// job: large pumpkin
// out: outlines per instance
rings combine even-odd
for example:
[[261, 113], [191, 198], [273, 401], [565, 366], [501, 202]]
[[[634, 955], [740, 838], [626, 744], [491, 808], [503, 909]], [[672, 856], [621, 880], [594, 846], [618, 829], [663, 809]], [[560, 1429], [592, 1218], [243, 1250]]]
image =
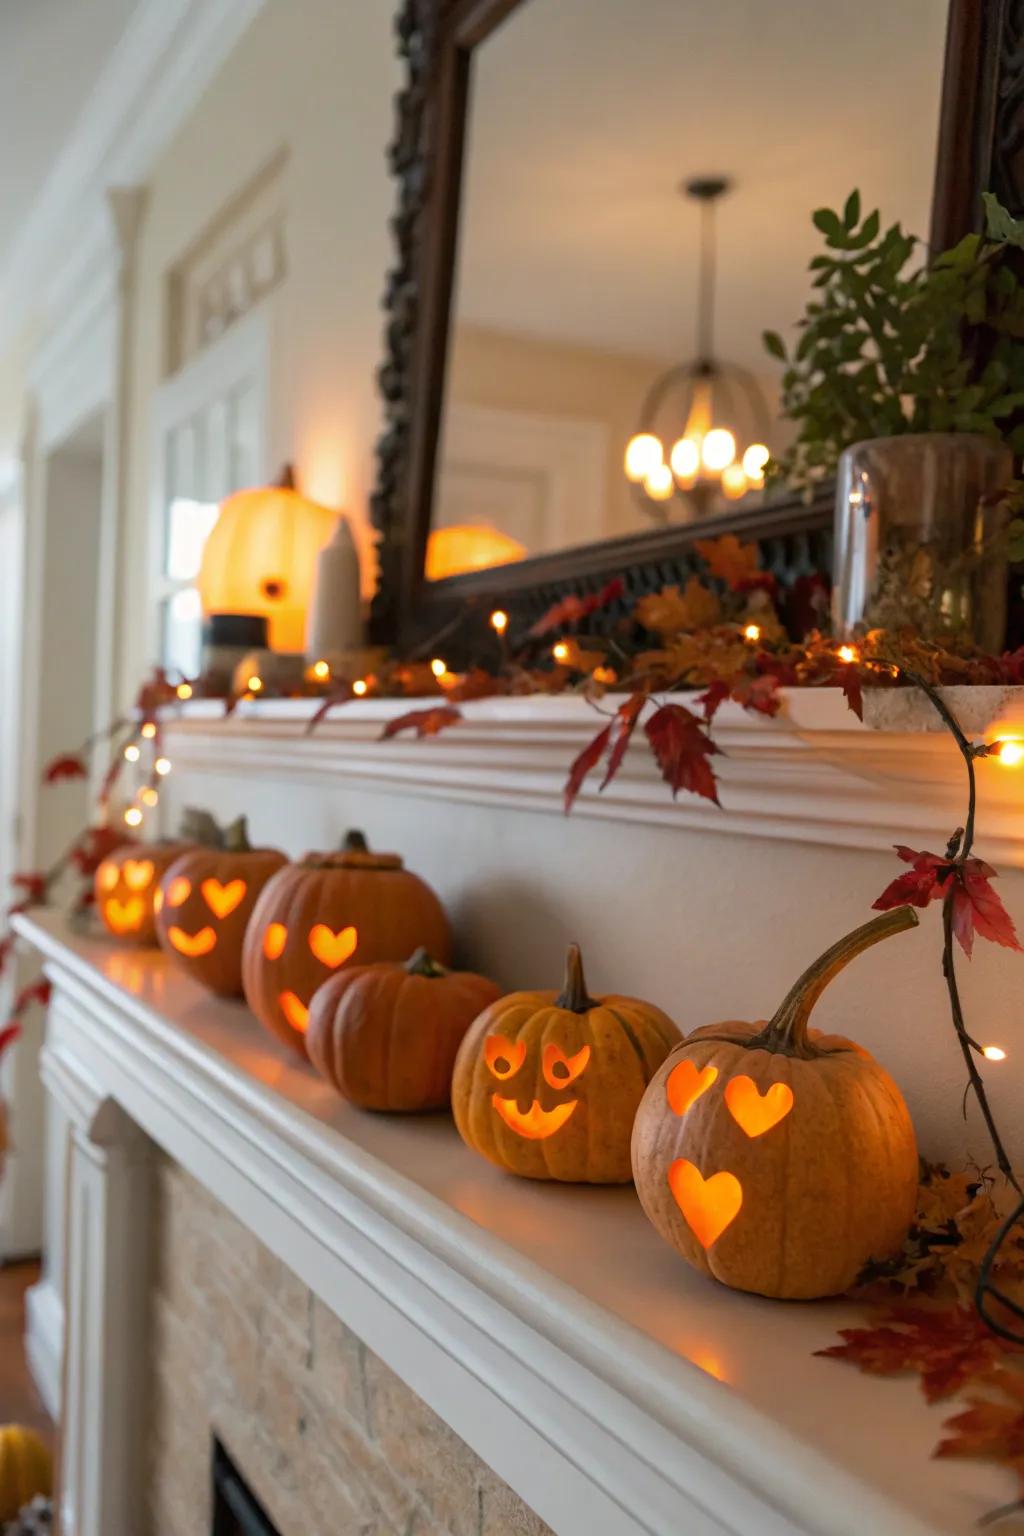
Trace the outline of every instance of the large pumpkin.
[[156, 946], [155, 904], [163, 874], [191, 845], [184, 841], [176, 840], [144, 844], [128, 843], [116, 849], [99, 863], [94, 880], [96, 910], [103, 925], [111, 935], [123, 941], [148, 946]]
[[404, 965], [385, 962], [343, 970], [318, 989], [310, 1006], [307, 1048], [313, 1066], [344, 1098], [365, 1109], [387, 1111], [421, 1111], [449, 1105], [452, 1073], [459, 1044], [475, 1018], [501, 995], [498, 985], [474, 973], [449, 971], [420, 948]]
[[831, 977], [868, 946], [918, 923], [914, 909], [905, 906], [877, 917], [834, 945], [801, 976], [769, 1023], [728, 1022], [699, 1029], [674, 1050], [653, 1079], [638, 1112], [633, 1135], [633, 1170], [642, 1205], [658, 1232], [694, 1266], [730, 1286], [772, 1297], [812, 1298], [846, 1291], [869, 1259], [884, 1259], [900, 1249], [913, 1215], [918, 1185], [918, 1158], [911, 1118], [896, 1084], [868, 1052], [844, 1038], [807, 1030], [812, 1008]]
[[674, 1024], [661, 1010], [643, 1001], [612, 995], [593, 1000], [587, 993], [578, 945], [568, 950], [564, 990], [511, 993], [488, 1008], [474, 1024], [459, 1049], [452, 1085], [452, 1103], [457, 1128], [468, 1145], [499, 1166], [520, 1176], [576, 1182], [623, 1183], [631, 1178], [629, 1150], [632, 1121], [648, 1081], [681, 1035]]
[[441, 902], [423, 880], [405, 869], [398, 854], [370, 852], [361, 833], [351, 832], [339, 853], [309, 855], [272, 876], [260, 895], [248, 927], [243, 948], [242, 975], [245, 997], [254, 1014], [272, 1033], [304, 1055], [310, 1001], [317, 988], [345, 964], [403, 960], [421, 945], [444, 963], [450, 956], [450, 930]]
[[257, 614], [267, 616], [270, 648], [277, 651], [300, 652], [304, 649], [307, 616], [319, 551], [329, 542], [338, 522], [338, 513], [306, 499], [295, 490], [290, 468], [285, 468], [279, 484], [236, 492], [222, 504], [217, 520], [205, 544], [197, 583], [204, 613]]
[[241, 817], [226, 830], [223, 848], [196, 847], [181, 854], [165, 871], [156, 899], [156, 930], [159, 943], [177, 967], [207, 989], [221, 996], [242, 995], [242, 950], [246, 928], [260, 893], [271, 877], [288, 862], [279, 850], [250, 847], [245, 818]]
[[38, 1434], [33, 1430], [19, 1425], [9, 1424], [0, 1427], [0, 1524], [14, 1520], [21, 1509], [37, 1496], [49, 1496], [52, 1491], [52, 1459], [49, 1449]]

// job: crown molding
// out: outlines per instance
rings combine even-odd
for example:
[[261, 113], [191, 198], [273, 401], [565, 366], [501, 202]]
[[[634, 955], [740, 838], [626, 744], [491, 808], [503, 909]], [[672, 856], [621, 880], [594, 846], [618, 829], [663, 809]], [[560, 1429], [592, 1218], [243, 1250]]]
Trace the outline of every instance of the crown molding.
[[44, 325], [75, 295], [81, 268], [117, 247], [106, 197], [115, 189], [135, 187], [147, 179], [161, 151], [191, 111], [266, 0], [141, 0], [32, 205], [0, 275], [0, 352], [28, 314], [41, 313]]

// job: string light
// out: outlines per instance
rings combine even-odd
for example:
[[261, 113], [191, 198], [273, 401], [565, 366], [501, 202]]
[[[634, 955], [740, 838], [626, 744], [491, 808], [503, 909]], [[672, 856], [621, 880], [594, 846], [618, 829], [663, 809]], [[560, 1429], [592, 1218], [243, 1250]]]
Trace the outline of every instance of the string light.
[[130, 806], [124, 813], [123, 819], [128, 826], [133, 827], [137, 827], [142, 824], [143, 816], [143, 812], [138, 806]]
[[1019, 766], [1024, 760], [1024, 742], [1018, 740], [1007, 739], [994, 742], [989, 748], [989, 755], [996, 757], [1000, 762], [1009, 767]]
[[839, 647], [838, 654], [839, 659], [846, 664], [851, 664], [859, 661], [859, 653], [855, 646], [845, 644]]
[[319, 681], [325, 681], [329, 679], [331, 675], [331, 668], [326, 660], [320, 659], [315, 662], [312, 668], [314, 678]]
[[508, 615], [504, 610], [498, 609], [491, 613], [489, 623], [498, 635], [503, 635], [507, 629], [509, 620]]
[[165, 757], [158, 757], [154, 764], [154, 769], [157, 774], [164, 776], [170, 773], [172, 764], [169, 759]]
[[563, 663], [567, 661], [570, 655], [570, 648], [566, 642], [561, 641], [552, 646], [552, 655], [555, 660]]
[[159, 797], [158, 792], [153, 786], [145, 786], [140, 793], [140, 798], [147, 807], [154, 807], [158, 803]]
[[146, 721], [141, 728], [141, 733], [142, 737], [148, 740], [152, 740], [157, 735], [157, 726], [151, 721]]
[[262, 690], [263, 686], [263, 681], [259, 675], [254, 674], [247, 679], [247, 688], [251, 694], [255, 694]]
[[443, 659], [439, 658], [435, 658], [430, 662], [431, 671], [436, 678], [442, 678], [447, 672], [447, 666]]
[[1006, 1051], [1001, 1047], [994, 1045], [987, 1045], [982, 1048], [982, 1055], [988, 1060], [994, 1062], [1000, 1062], [1005, 1060], [1007, 1055]]
[[361, 697], [366, 694], [368, 685], [365, 679], [358, 679], [352, 683], [352, 691], [356, 696]]
[[599, 665], [592, 671], [592, 676], [595, 682], [608, 686], [614, 684], [617, 680], [617, 674], [614, 668], [603, 665]]
[[753, 642], [758, 641], [761, 637], [761, 627], [755, 623], [750, 623], [745, 626], [743, 633], [746, 640]]
[[124, 758], [129, 762], [133, 763], [138, 761], [141, 755], [139, 747], [133, 743], [129, 743], [124, 750]]
[[191, 684], [187, 682], [182, 682], [177, 686], [176, 691], [177, 696], [181, 701], [186, 701], [192, 697], [193, 691]]

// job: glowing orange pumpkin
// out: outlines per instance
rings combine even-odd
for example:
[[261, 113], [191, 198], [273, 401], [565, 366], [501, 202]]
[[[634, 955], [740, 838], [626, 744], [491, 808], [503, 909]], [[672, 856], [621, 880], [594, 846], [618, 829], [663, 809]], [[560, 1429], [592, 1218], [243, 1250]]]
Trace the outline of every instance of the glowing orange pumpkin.
[[428, 536], [425, 566], [426, 580], [437, 580], [469, 571], [491, 568], [524, 559], [527, 553], [526, 548], [515, 539], [488, 524], [462, 524], [433, 529]]
[[273, 849], [254, 849], [249, 845], [244, 816], [230, 827], [223, 848], [196, 847], [182, 854], [169, 867], [161, 880], [156, 925], [158, 941], [175, 965], [208, 990], [223, 996], [241, 996], [242, 949], [248, 920], [266, 883], [287, 861], [285, 854]]
[[205, 545], [197, 584], [204, 613], [259, 614], [268, 618], [270, 647], [281, 652], [304, 650], [307, 612], [311, 598], [317, 557], [337, 526], [338, 513], [301, 497], [295, 489], [289, 468], [283, 473], [280, 484], [237, 492], [225, 501]]
[[470, 1029], [459, 1050], [452, 1083], [452, 1103], [456, 1126], [468, 1145], [502, 1168], [525, 1177], [599, 1183], [630, 1181], [629, 1141], [634, 1115], [649, 1080], [680, 1036], [676, 1025], [653, 1004], [611, 995], [596, 1000], [587, 996], [579, 947], [569, 947], [563, 991], [511, 993], [488, 1008]]
[[163, 874], [192, 845], [181, 840], [145, 844], [129, 842], [116, 849], [99, 864], [94, 881], [95, 903], [100, 920], [111, 935], [123, 941], [148, 946], [156, 946], [155, 902]]
[[352, 832], [339, 853], [311, 855], [276, 872], [264, 887], [249, 922], [243, 947], [242, 974], [244, 993], [251, 1010], [270, 1032], [305, 1056], [310, 1002], [318, 986], [355, 958], [358, 964], [404, 959], [420, 945], [445, 962], [450, 956], [450, 931], [444, 910], [435, 894], [419, 877], [404, 869], [398, 854], [370, 852], [362, 833]]
[[651, 1081], [637, 1114], [632, 1143], [633, 1171], [641, 1203], [656, 1229], [690, 1264], [730, 1286], [774, 1297], [809, 1298], [841, 1293], [853, 1283], [868, 1259], [884, 1259], [900, 1249], [914, 1212], [918, 1185], [918, 1163], [913, 1124], [897, 1086], [870, 1054], [848, 1040], [807, 1029], [813, 1005], [835, 974], [870, 945], [918, 923], [912, 907], [884, 913], [835, 944], [802, 975], [769, 1023], [728, 1022], [699, 1029], [674, 1050]]

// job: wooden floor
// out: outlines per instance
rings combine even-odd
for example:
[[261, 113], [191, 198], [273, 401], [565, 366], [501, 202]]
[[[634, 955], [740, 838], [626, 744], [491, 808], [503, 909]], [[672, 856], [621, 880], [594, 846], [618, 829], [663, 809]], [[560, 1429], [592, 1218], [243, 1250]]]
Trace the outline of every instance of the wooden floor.
[[36, 1428], [53, 1445], [53, 1427], [29, 1375], [24, 1355], [24, 1292], [39, 1279], [39, 1266], [34, 1263], [20, 1263], [0, 1269], [0, 1424], [19, 1423]]

